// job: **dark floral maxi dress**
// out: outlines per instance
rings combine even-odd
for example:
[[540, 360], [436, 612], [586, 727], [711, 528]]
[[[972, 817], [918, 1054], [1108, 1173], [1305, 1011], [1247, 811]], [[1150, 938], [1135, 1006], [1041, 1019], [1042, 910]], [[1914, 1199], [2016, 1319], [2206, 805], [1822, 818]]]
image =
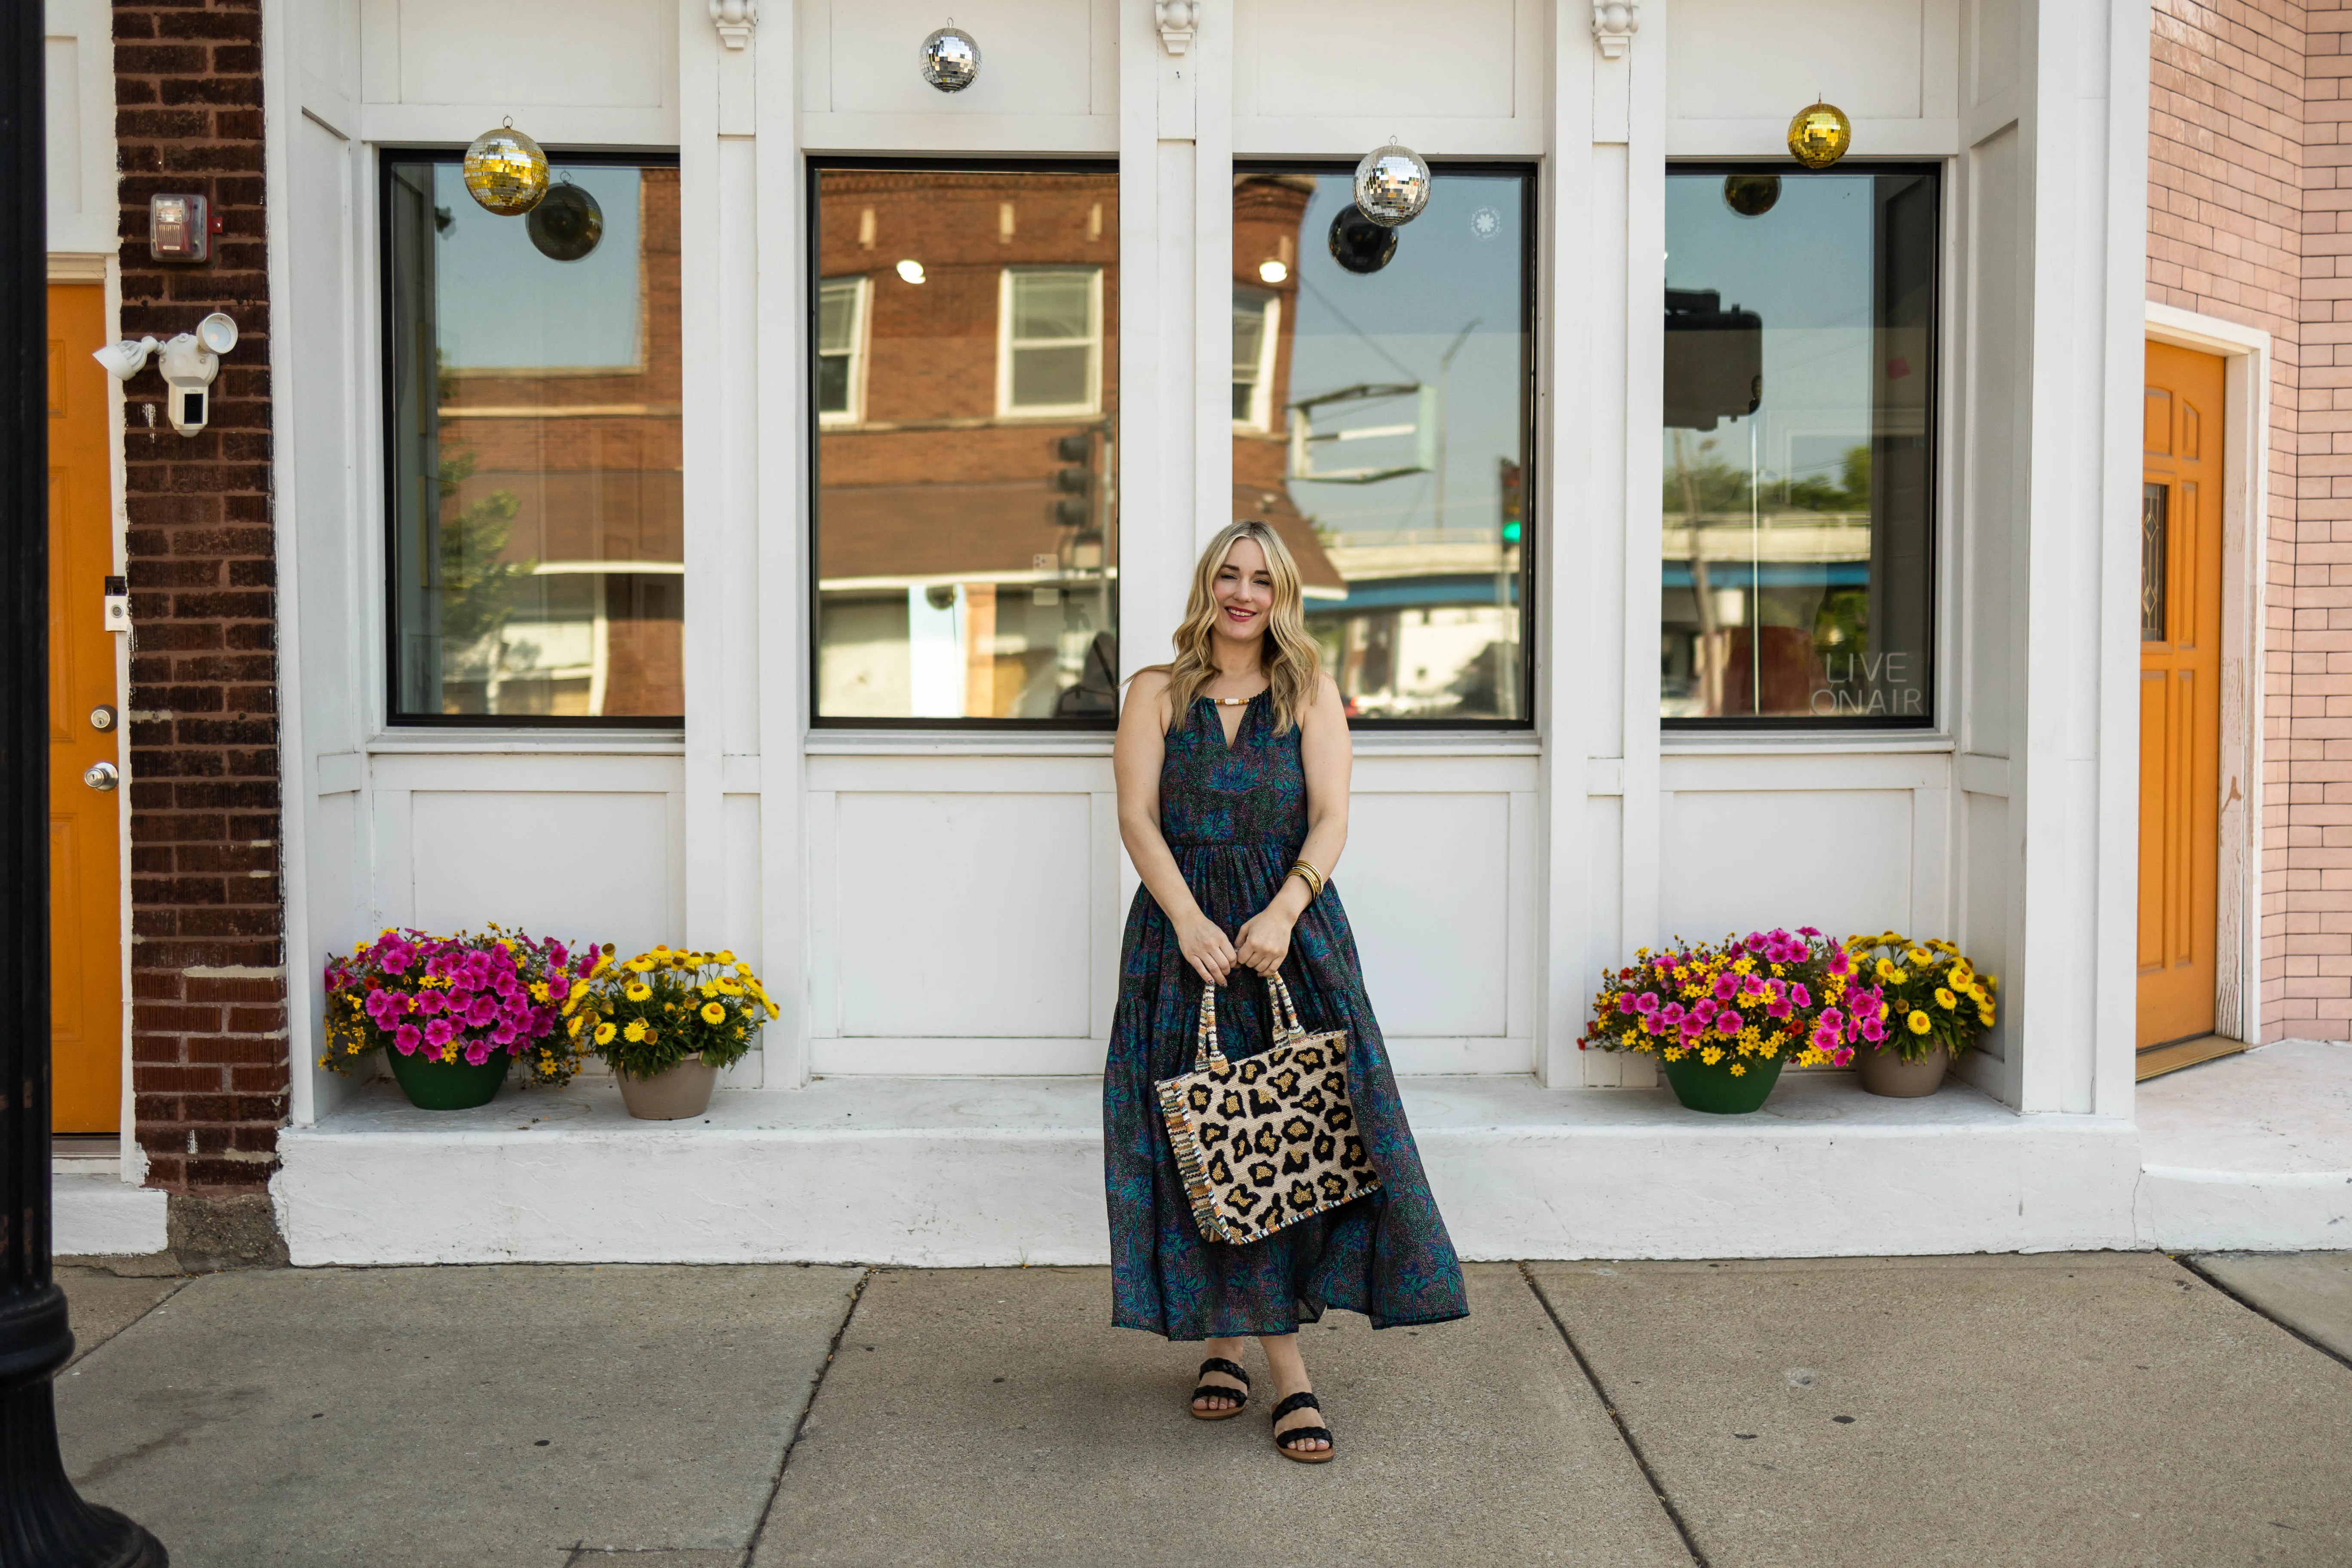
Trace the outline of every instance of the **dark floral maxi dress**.
[[[1116, 1323], [1181, 1340], [1290, 1333], [1330, 1306], [1365, 1313], [1375, 1328], [1449, 1321], [1468, 1312], [1460, 1266], [1426, 1182], [1361, 977], [1355, 945], [1336, 887], [1329, 885], [1298, 919], [1283, 971], [1308, 1031], [1348, 1030], [1350, 1096], [1382, 1189], [1243, 1247], [1204, 1240], [1197, 1231], [1154, 1093], [1155, 1082], [1191, 1069], [1202, 981], [1182, 957], [1175, 930], [1147, 889], [1139, 888], [1123, 936], [1120, 984], [1104, 1081], [1106, 1174]], [[1275, 896], [1307, 834], [1307, 809], [1298, 729], [1274, 734], [1270, 698], [1253, 698], [1230, 748], [1213, 704], [1202, 697], [1167, 737], [1160, 798], [1162, 834], [1203, 912], [1232, 937]], [[1271, 1045], [1265, 984], [1236, 965], [1217, 1002], [1220, 1036], [1229, 1058], [1255, 1055]]]

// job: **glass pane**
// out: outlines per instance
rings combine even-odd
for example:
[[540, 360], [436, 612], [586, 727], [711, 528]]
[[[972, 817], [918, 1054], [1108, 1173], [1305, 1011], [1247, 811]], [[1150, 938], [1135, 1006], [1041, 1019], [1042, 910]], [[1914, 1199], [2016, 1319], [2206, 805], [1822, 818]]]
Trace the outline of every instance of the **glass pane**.
[[[814, 508], [818, 584], [815, 710], [820, 721], [1116, 720], [1116, 339], [1118, 181], [1114, 173], [911, 168], [820, 168], [814, 177], [820, 274], [866, 281], [858, 424], [817, 434]], [[828, 395], [827, 360], [815, 368], [820, 407]]]
[[846, 414], [850, 408], [850, 376], [852, 362], [848, 354], [820, 355], [816, 368], [816, 405], [820, 414]]
[[847, 354], [854, 349], [857, 296], [862, 281], [857, 279], [827, 279], [821, 284], [819, 308], [818, 349], [822, 354]]
[[601, 232], [577, 258], [544, 232], [483, 210], [466, 195], [457, 163], [422, 159], [389, 163], [394, 621], [395, 718], [491, 715], [524, 720], [614, 717], [673, 720], [682, 715], [682, 578], [678, 185], [676, 168], [556, 163], [553, 178], [583, 193], [601, 213]]
[[[1333, 229], [1351, 214], [1351, 175], [1346, 169], [1252, 169], [1234, 177], [1235, 415], [1233, 514], [1270, 522], [1298, 558], [1310, 623], [1352, 714], [1366, 719], [1447, 721], [1525, 719], [1528, 711], [1523, 628], [1527, 611], [1523, 474], [1529, 447], [1528, 176], [1439, 171], [1428, 207], [1411, 226], [1376, 232], [1370, 247]], [[1272, 304], [1273, 348], [1244, 371], [1246, 298]], [[1394, 241], [1393, 255], [1381, 256], [1378, 232]]]
[[2141, 581], [2141, 630], [2143, 641], [2165, 641], [2168, 631], [2167, 593], [2168, 487], [2161, 483], [2143, 483], [2143, 499]]
[[1091, 318], [1092, 270], [1082, 272], [1015, 272], [1013, 276], [1013, 336], [1016, 341], [1057, 340], [1086, 340], [1092, 335]]
[[1085, 346], [1064, 348], [1017, 347], [1012, 350], [1012, 404], [1020, 408], [1085, 406], [1088, 401], [1090, 349]]
[[1664, 719], [1929, 723], [1929, 565], [1936, 182], [1928, 174], [1674, 173], [1667, 179], [1661, 713]]

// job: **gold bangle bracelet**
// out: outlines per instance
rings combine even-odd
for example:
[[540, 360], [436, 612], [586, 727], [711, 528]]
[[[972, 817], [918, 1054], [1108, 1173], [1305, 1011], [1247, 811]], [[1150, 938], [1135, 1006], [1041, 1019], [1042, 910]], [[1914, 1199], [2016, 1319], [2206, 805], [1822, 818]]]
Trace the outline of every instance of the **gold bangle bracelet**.
[[1309, 903], [1313, 902], [1318, 898], [1325, 886], [1325, 880], [1320, 872], [1310, 863], [1301, 858], [1294, 861], [1286, 877], [1296, 876], [1307, 882], [1309, 891]]

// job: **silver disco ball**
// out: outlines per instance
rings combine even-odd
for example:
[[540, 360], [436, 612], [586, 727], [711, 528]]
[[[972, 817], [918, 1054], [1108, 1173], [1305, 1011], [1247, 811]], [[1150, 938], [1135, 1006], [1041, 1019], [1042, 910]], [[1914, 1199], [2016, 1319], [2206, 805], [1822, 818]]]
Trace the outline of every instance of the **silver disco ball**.
[[920, 68], [925, 80], [942, 92], [957, 92], [970, 86], [976, 79], [982, 66], [980, 47], [972, 36], [950, 24], [929, 34], [920, 48]]
[[1428, 164], [1415, 152], [1392, 142], [1366, 154], [1356, 168], [1353, 187], [1356, 206], [1368, 219], [1391, 228], [1410, 222], [1423, 212], [1429, 199], [1432, 175]]

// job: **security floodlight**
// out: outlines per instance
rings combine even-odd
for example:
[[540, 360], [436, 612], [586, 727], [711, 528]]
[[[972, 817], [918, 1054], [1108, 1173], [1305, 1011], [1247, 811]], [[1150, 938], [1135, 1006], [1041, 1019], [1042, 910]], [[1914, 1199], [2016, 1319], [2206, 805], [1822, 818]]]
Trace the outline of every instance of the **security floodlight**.
[[216, 355], [226, 354], [233, 350], [238, 340], [238, 329], [233, 319], [224, 312], [215, 311], [205, 317], [194, 331], [201, 345]]
[[[139, 340], [122, 340], [94, 352], [93, 356], [117, 381], [126, 382], [141, 371], [159, 344], [155, 337], [148, 336]], [[234, 328], [232, 323], [231, 331], [233, 342]]]

